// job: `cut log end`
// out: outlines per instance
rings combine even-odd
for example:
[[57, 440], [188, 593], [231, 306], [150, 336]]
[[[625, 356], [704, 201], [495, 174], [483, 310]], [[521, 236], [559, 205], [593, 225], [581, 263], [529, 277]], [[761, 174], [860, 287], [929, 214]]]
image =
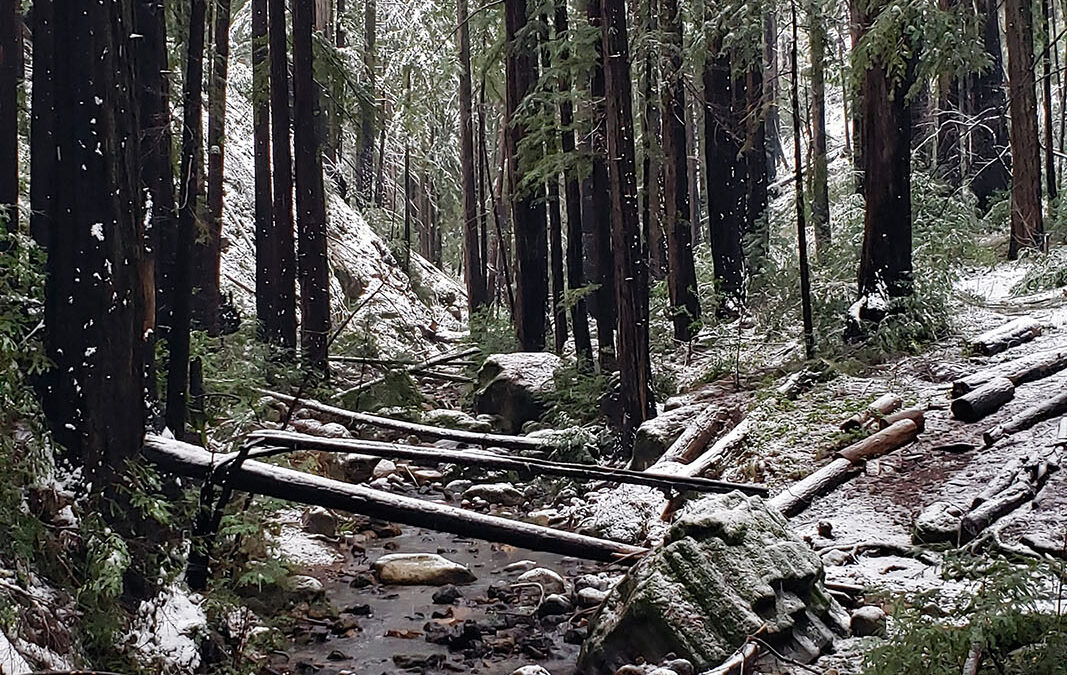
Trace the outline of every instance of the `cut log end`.
[[950, 408], [954, 418], [966, 422], [975, 422], [994, 412], [1014, 397], [1015, 386], [1009, 379], [1002, 377], [997, 377], [968, 393], [952, 401]]

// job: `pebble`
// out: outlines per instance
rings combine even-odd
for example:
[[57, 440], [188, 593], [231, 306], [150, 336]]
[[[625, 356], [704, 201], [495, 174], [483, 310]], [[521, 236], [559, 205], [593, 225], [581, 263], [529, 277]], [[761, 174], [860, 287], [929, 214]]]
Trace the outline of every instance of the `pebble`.
[[502, 574], [517, 574], [531, 570], [537, 567], [537, 565], [534, 561], [526, 560], [522, 560], [510, 564], [501, 569]]
[[458, 479], [450, 482], [445, 485], [445, 490], [454, 494], [461, 494], [474, 485], [473, 482], [469, 480], [462, 479]]
[[289, 577], [288, 589], [294, 596], [304, 599], [314, 599], [324, 595], [324, 588], [322, 583], [317, 579], [313, 577], [305, 575], [294, 575]]
[[416, 585], [442, 585], [469, 583], [476, 580], [475, 576], [467, 567], [436, 554], [422, 553], [386, 554], [373, 563], [372, 567], [377, 573], [382, 583], [389, 584]]
[[510, 675], [551, 675], [551, 673], [540, 665], [526, 665], [514, 670]]
[[565, 583], [562, 577], [557, 573], [546, 568], [534, 568], [520, 575], [515, 582], [516, 584], [529, 583], [535, 583], [540, 585], [546, 594], [557, 594], [565, 592]]
[[462, 597], [462, 593], [454, 584], [447, 584], [432, 594], [432, 600], [434, 604], [452, 604], [457, 600]]
[[537, 612], [539, 616], [554, 616], [568, 613], [573, 610], [573, 605], [568, 597], [558, 594], [551, 594], [546, 596], [538, 608]]

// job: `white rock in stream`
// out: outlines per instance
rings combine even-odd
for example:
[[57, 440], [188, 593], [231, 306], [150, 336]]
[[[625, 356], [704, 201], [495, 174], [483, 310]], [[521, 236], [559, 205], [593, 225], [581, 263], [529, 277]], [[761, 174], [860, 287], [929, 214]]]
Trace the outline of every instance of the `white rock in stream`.
[[522, 504], [525, 500], [525, 496], [510, 483], [493, 483], [472, 486], [462, 493], [462, 497], [473, 502], [479, 498], [491, 504], [499, 504], [507, 506], [516, 506]]
[[523, 584], [525, 583], [538, 584], [543, 588], [545, 594], [557, 594], [565, 592], [565, 583], [562, 577], [557, 573], [546, 568], [535, 568], [524, 573], [517, 578], [515, 584]]
[[550, 675], [552, 674], [543, 667], [539, 665], [526, 665], [514, 670], [510, 675]]
[[609, 592], [590, 587], [586, 587], [577, 592], [577, 598], [578, 604], [582, 607], [594, 607], [603, 603]]
[[397, 471], [397, 467], [395, 463], [387, 459], [381, 459], [374, 468], [372, 474], [373, 478], [378, 479], [388, 477]]
[[417, 553], [387, 554], [375, 561], [372, 566], [383, 584], [412, 585], [428, 585], [439, 586], [449, 584], [466, 584], [476, 580], [475, 575], [466, 567], [436, 554]]

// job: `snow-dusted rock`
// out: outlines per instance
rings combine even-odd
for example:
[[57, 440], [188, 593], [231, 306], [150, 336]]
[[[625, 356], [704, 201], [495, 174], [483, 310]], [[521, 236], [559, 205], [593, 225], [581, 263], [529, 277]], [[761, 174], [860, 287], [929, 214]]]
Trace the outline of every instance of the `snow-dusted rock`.
[[517, 579], [515, 583], [520, 584], [528, 583], [540, 585], [546, 594], [559, 594], [565, 592], [565, 583], [563, 578], [557, 573], [546, 568], [534, 568], [520, 575]]
[[460, 410], [444, 409], [436, 409], [423, 413], [423, 422], [429, 425], [482, 433], [489, 433], [492, 429], [492, 425], [486, 421], [480, 420]]
[[635, 435], [630, 468], [634, 470], [643, 470], [654, 464], [681, 435], [692, 421], [707, 405], [695, 404], [668, 410], [641, 424]]
[[381, 459], [375, 466], [372, 472], [372, 477], [376, 479], [385, 478], [397, 472], [397, 466], [393, 461], [386, 459]]
[[303, 600], [310, 601], [321, 597], [324, 593], [324, 585], [317, 579], [307, 575], [294, 575], [288, 578], [288, 591], [298, 600]]
[[555, 390], [554, 374], [562, 365], [561, 359], [554, 354], [542, 352], [520, 352], [509, 354], [494, 354], [486, 359], [478, 375], [479, 387], [475, 394], [475, 404], [479, 413], [499, 415], [510, 433], [516, 433], [527, 422], [539, 419], [545, 410], [542, 396]]
[[539, 665], [525, 665], [513, 671], [510, 675], [551, 675], [551, 673], [543, 667]]
[[961, 521], [964, 514], [960, 507], [945, 501], [937, 501], [926, 507], [917, 517], [914, 524], [913, 539], [919, 543], [957, 543]]
[[608, 592], [591, 587], [587, 587], [579, 590], [576, 595], [578, 604], [583, 607], [594, 607], [600, 605], [607, 598]]
[[464, 584], [474, 582], [476, 577], [467, 567], [436, 554], [417, 553], [386, 554], [373, 563], [372, 567], [383, 584], [412, 585], [425, 585], [440, 586], [448, 584]]
[[509, 506], [516, 506], [522, 504], [525, 500], [525, 495], [510, 483], [491, 483], [471, 486], [462, 493], [462, 498], [472, 500], [481, 499], [488, 503]]
[[301, 517], [301, 521], [303, 529], [308, 534], [320, 535], [331, 537], [336, 536], [337, 524], [337, 519], [332, 512], [322, 507], [314, 506], [306, 510]]
[[887, 617], [885, 612], [880, 608], [876, 606], [863, 606], [852, 612], [850, 625], [853, 635], [858, 637], [867, 636], [885, 636], [887, 628]]

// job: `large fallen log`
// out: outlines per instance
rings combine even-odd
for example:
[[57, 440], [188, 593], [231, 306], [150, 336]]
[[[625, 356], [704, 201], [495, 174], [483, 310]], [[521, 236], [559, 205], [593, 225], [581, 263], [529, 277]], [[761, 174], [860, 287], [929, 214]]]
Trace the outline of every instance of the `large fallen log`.
[[1042, 325], [1031, 317], [1021, 317], [980, 335], [969, 342], [969, 348], [975, 353], [987, 356], [995, 354], [1032, 340], [1042, 333]]
[[1067, 368], [1067, 348], [1060, 348], [1040, 352], [1006, 362], [977, 372], [953, 382], [952, 389], [952, 397], [959, 397], [998, 377], [1006, 378], [1017, 386], [1047, 377]]
[[[549, 474], [586, 480], [599, 480], [630, 484], [645, 485], [662, 489], [725, 493], [737, 490], [747, 494], [765, 496], [768, 489], [760, 485], [728, 482], [687, 476], [679, 476], [590, 465], [556, 462], [542, 459], [518, 457], [492, 453], [416, 447], [398, 444], [349, 439], [330, 439], [291, 432], [266, 430], [254, 432], [249, 435], [250, 440], [263, 442], [269, 445], [292, 449], [353, 453], [391, 459], [403, 459], [435, 464], [455, 464], [511, 471], [527, 475]], [[250, 456], [264, 456], [254, 450]]]
[[[645, 553], [647, 549], [465, 510], [443, 504], [397, 495], [259, 462], [248, 459], [230, 472], [230, 478], [233, 489], [290, 501], [340, 510], [388, 521], [531, 549], [592, 560], [629, 564]], [[143, 456], [162, 469], [190, 477], [204, 479], [221, 464], [234, 458], [234, 454], [220, 455], [210, 453], [202, 448], [149, 434], [144, 441]]]
[[663, 462], [674, 462], [685, 463], [689, 462], [702, 453], [712, 438], [723, 429], [729, 420], [729, 413], [713, 404], [706, 407], [701, 413], [696, 416], [677, 440], [672, 444], [658, 461]]
[[913, 407], [895, 412], [879, 419], [878, 422], [879, 429], [884, 429], [903, 419], [910, 419], [915, 423], [920, 433], [925, 430], [925, 411], [921, 408]]
[[863, 411], [854, 415], [841, 423], [840, 428], [845, 431], [853, 431], [861, 428], [874, 419], [888, 415], [901, 407], [902, 403], [902, 399], [898, 396], [891, 393], [887, 393], [882, 395], [874, 401]]
[[362, 424], [416, 435], [425, 438], [440, 439], [487, 447], [500, 447], [515, 450], [542, 451], [550, 450], [552, 445], [543, 440], [528, 437], [474, 432], [437, 427], [360, 412], [352, 411], [308, 399], [296, 399], [291, 396], [264, 389], [255, 389], [258, 393], [275, 399], [290, 406], [302, 407], [320, 416], [347, 426]]
[[1002, 377], [997, 377], [951, 402], [950, 408], [954, 418], [968, 423], [975, 422], [999, 409], [1005, 403], [1014, 398], [1015, 386], [1009, 379]]
[[1022, 411], [1004, 423], [994, 427], [984, 433], [983, 437], [986, 447], [990, 447], [998, 441], [1015, 433], [1028, 429], [1038, 423], [1061, 414], [1067, 413], [1067, 391], [1063, 391], [1057, 395], [1050, 397], [1033, 406]]
[[1041, 489], [1051, 472], [1059, 468], [1059, 456], [1047, 457], [1040, 453], [1033, 453], [1023, 462], [1011, 462], [990, 485], [1003, 488], [994, 493], [988, 489], [975, 499], [972, 509], [961, 518], [959, 531], [959, 540], [961, 544], [972, 541], [984, 530], [1001, 518], [1033, 499]]
[[746, 440], [754, 425], [753, 417], [749, 416], [744, 419], [729, 432], [717, 441], [706, 451], [701, 455], [687, 464], [678, 474], [685, 476], [700, 476], [710, 473], [717, 473], [727, 455], [737, 448]]
[[832, 490], [845, 482], [860, 471], [864, 462], [885, 454], [915, 440], [918, 434], [918, 425], [911, 419], [902, 419], [894, 424], [840, 451], [834, 460], [805, 478], [787, 488], [771, 499], [770, 503], [780, 510], [786, 517], [791, 517], [800, 513], [816, 498]]

